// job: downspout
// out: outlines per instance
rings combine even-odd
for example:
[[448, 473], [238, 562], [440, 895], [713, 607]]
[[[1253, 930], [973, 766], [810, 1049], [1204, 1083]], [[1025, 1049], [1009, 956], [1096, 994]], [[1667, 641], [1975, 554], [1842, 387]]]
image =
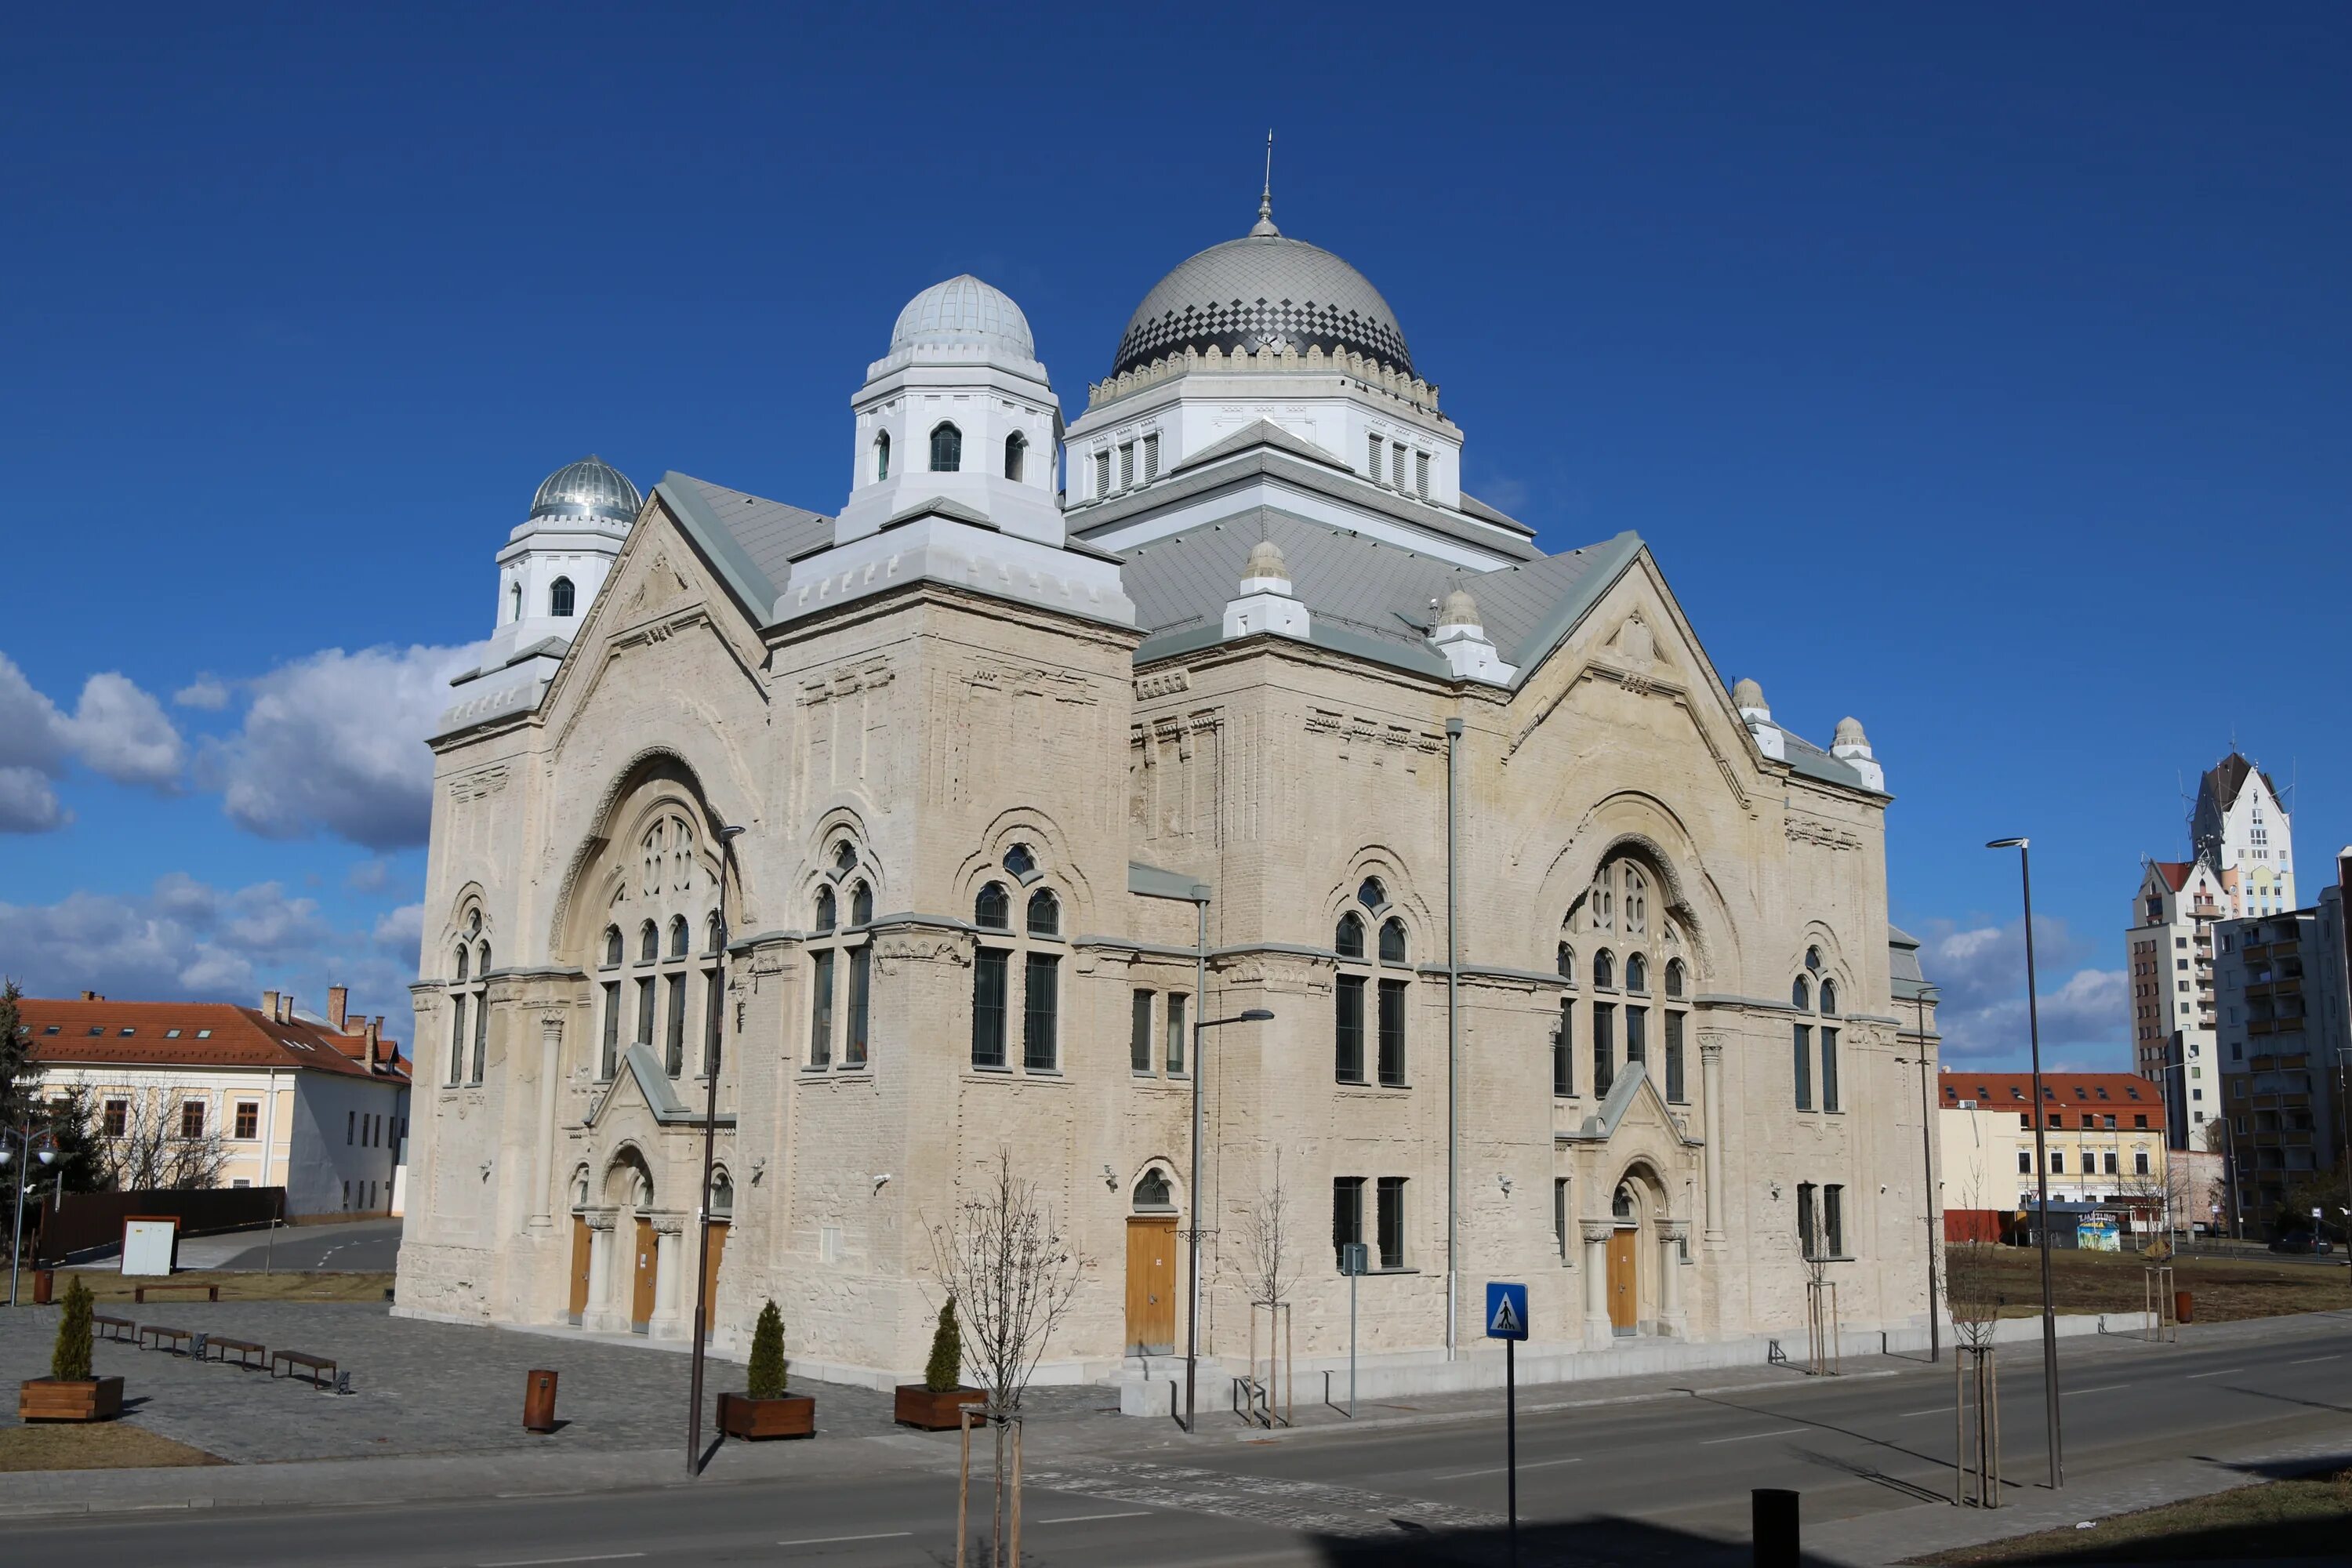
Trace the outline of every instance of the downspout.
[[1446, 1263], [1446, 1351], [1449, 1363], [1458, 1355], [1458, 1228], [1460, 1200], [1460, 1027], [1458, 912], [1458, 837], [1460, 812], [1459, 742], [1465, 724], [1457, 715], [1445, 721], [1447, 779], [1446, 840], [1448, 1184]]

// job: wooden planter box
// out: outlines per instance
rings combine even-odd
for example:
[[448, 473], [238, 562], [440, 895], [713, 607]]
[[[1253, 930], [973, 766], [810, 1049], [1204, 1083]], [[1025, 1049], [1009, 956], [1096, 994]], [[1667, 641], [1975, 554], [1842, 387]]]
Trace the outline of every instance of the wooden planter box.
[[961, 1426], [960, 1410], [965, 1406], [981, 1407], [987, 1397], [982, 1390], [962, 1387], [935, 1394], [923, 1384], [896, 1385], [895, 1418], [898, 1423], [928, 1431], [954, 1430]]
[[719, 1394], [719, 1422], [727, 1436], [754, 1440], [781, 1437], [804, 1437], [814, 1436], [814, 1396], [789, 1394], [769, 1399], [755, 1399], [746, 1394], [730, 1393]]
[[21, 1420], [87, 1422], [111, 1419], [121, 1414], [123, 1384], [121, 1376], [106, 1376], [88, 1380], [62, 1381], [46, 1377], [21, 1382], [18, 1414]]

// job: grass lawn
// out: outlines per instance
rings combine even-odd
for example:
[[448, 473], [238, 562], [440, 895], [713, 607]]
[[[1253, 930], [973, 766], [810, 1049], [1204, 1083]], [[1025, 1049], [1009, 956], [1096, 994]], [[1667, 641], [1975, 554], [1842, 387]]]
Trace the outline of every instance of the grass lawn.
[[[391, 1272], [260, 1272], [219, 1270], [185, 1270], [172, 1277], [167, 1284], [176, 1287], [219, 1285], [221, 1300], [355, 1301], [381, 1302], [395, 1279]], [[55, 1290], [61, 1299], [68, 1276], [79, 1273], [99, 1303], [128, 1303], [138, 1285], [158, 1286], [168, 1282], [159, 1279], [126, 1278], [112, 1268], [62, 1271]], [[187, 1299], [187, 1295], [177, 1289], [151, 1296], [149, 1305]]]
[[[2317, 1310], [2352, 1309], [2352, 1284], [2344, 1267], [2200, 1255], [2173, 1259], [2176, 1288], [2192, 1292], [2195, 1320], [2200, 1322], [2228, 1321]], [[2055, 1304], [2060, 1312], [2137, 1315], [2143, 1309], [2145, 1261], [2135, 1253], [2110, 1254], [2056, 1248], [2052, 1255]], [[2040, 1311], [2039, 1254], [2031, 1247], [1990, 1247], [1978, 1248], [1947, 1247], [1956, 1282], [1969, 1265], [1959, 1255], [1974, 1251], [1976, 1265], [1986, 1272], [1989, 1290], [2001, 1297], [2000, 1317], [2030, 1317]]]
[[213, 1455], [119, 1420], [87, 1424], [26, 1424], [0, 1427], [0, 1472], [195, 1466], [226, 1463]]
[[2091, 1530], [2052, 1531], [1911, 1560], [1928, 1564], [2246, 1562], [2299, 1558], [2343, 1561], [2352, 1517], [2352, 1469], [2324, 1476], [2260, 1484], [2105, 1520]]

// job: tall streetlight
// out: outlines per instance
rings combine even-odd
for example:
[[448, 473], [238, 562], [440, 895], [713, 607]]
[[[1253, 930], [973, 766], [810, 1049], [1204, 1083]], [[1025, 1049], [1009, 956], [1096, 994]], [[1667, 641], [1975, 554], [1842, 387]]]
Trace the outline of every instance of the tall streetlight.
[[[691, 1378], [687, 1468], [689, 1479], [698, 1474], [709, 1306], [709, 1261], [711, 1189], [715, 1161], [716, 1103], [725, 1027], [723, 1014], [709, 1030], [706, 1111], [703, 1131], [703, 1164], [697, 1218], [698, 1238], [695, 1312], [691, 1326]], [[726, 990], [724, 983], [729, 931], [726, 908], [734, 839], [746, 830], [740, 826], [721, 825], [715, 832], [721, 847], [722, 863], [717, 923], [716, 984], [710, 1005], [724, 1009]]]
[[2038, 998], [2032, 916], [2029, 838], [2019, 837], [1989, 841], [1987, 848], [2017, 848], [2021, 860], [2034, 1112], [2033, 1121], [2037, 1186], [2047, 1438], [2049, 1453], [2049, 1484], [2054, 1490], [2063, 1485], [2059, 1377], [2055, 1332], [2045, 1126], [2047, 1121], [2038, 1034]]
[[1201, 1300], [1200, 1242], [1202, 1222], [1200, 1182], [1202, 1129], [1201, 1085], [1205, 1075], [1202, 1037], [1207, 1030], [1236, 1024], [1271, 1021], [1275, 1016], [1269, 1008], [1248, 1008], [1234, 1016], [1213, 1020], [1197, 1019], [1193, 1025], [1192, 1061], [1192, 1085], [1190, 1196], [1192, 1223], [1189, 1228], [1188, 1268], [1190, 1273], [1187, 1330], [1185, 1429], [1194, 1431], [1198, 1331]]
[[[0, 1171], [4, 1171], [20, 1151], [29, 1156], [19, 1169], [11, 1250], [9, 1304], [12, 1309], [18, 1304], [18, 1279], [25, 1198], [37, 1167], [47, 1167], [55, 1161], [58, 1152], [52, 1144], [34, 1148], [29, 1117], [18, 1130], [0, 1129]], [[14, 1147], [7, 1142], [14, 1139]]]

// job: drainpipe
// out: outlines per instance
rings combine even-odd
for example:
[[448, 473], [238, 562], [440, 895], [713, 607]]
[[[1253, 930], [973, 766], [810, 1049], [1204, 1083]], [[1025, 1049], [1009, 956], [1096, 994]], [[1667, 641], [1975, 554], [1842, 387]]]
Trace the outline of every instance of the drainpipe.
[[1458, 836], [1460, 811], [1458, 746], [1465, 722], [1457, 715], [1445, 721], [1447, 778], [1446, 842], [1448, 1180], [1446, 1264], [1446, 1351], [1449, 1363], [1458, 1355], [1458, 1226], [1460, 1201], [1460, 1103], [1459, 1086], [1460, 1035], [1458, 919]]

